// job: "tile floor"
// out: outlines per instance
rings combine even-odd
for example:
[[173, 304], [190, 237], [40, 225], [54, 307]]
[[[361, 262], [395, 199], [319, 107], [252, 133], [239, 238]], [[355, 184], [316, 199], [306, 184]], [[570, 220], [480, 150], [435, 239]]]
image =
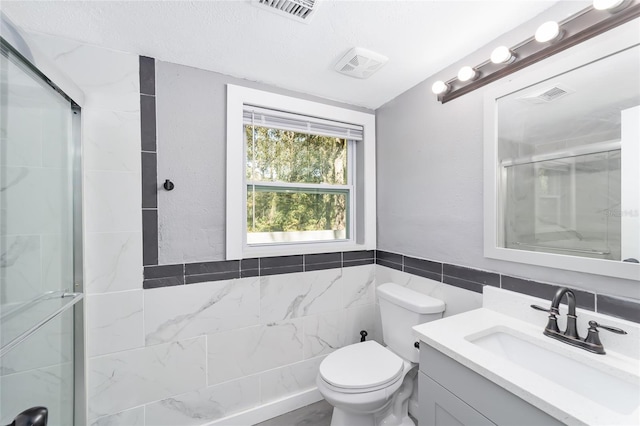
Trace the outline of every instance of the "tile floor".
[[333, 407], [324, 400], [312, 404], [282, 415], [258, 424], [254, 426], [329, 426], [331, 421]]

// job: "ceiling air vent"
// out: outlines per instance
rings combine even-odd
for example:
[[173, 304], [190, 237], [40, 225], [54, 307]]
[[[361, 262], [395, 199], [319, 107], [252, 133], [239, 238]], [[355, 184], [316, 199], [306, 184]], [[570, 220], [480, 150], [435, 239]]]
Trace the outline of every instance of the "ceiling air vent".
[[357, 47], [352, 49], [338, 61], [335, 67], [335, 70], [341, 73], [355, 78], [366, 79], [381, 68], [388, 60], [388, 58], [375, 52], [363, 48]]
[[546, 103], [554, 101], [569, 94], [574, 93], [574, 90], [568, 88], [562, 85], [557, 84], [552, 87], [542, 90], [543, 91], [538, 90], [525, 95], [519, 98], [521, 100], [526, 102], [535, 103]]
[[308, 23], [314, 12], [317, 7], [318, 0], [252, 0], [252, 3], [257, 6], [273, 12], [296, 20], [300, 22]]

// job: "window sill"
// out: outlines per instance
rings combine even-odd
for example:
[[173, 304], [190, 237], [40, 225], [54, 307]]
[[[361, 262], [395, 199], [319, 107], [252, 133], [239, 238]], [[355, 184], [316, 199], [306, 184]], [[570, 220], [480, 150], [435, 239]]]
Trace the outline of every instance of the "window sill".
[[375, 250], [375, 247], [369, 247], [364, 244], [358, 244], [351, 242], [342, 242], [338, 243], [332, 242], [326, 243], [302, 244], [294, 244], [283, 246], [246, 247], [245, 247], [241, 256], [244, 259], [260, 257], [269, 257], [293, 255], [311, 254], [315, 254], [335, 252], [343, 252], [367, 250]]

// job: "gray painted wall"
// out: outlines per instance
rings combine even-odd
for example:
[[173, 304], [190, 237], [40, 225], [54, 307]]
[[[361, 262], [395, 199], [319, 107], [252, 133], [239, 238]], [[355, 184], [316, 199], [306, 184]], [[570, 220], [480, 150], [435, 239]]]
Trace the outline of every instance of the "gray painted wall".
[[[503, 36], [466, 58], [427, 79], [377, 110], [377, 145], [378, 249], [443, 262], [453, 263], [551, 283], [564, 284], [594, 291], [640, 300], [640, 282], [488, 259], [483, 257], [483, 96], [487, 89], [528, 72], [525, 70], [445, 104], [440, 104], [430, 90], [431, 85], [438, 79], [446, 80], [455, 75], [461, 66], [478, 64], [487, 58], [494, 47], [500, 44], [513, 45], [531, 35], [542, 19], [537, 19]], [[571, 55], [571, 49], [547, 60], [552, 61], [563, 55]], [[557, 7], [543, 14], [548, 16], [558, 11]]]
[[[365, 112], [373, 112], [365, 109], [227, 76], [217, 73], [165, 62], [156, 61], [156, 99], [158, 160], [159, 264], [225, 260], [226, 176], [226, 83], [259, 89]], [[176, 188], [169, 193], [161, 187], [165, 179], [172, 179]]]

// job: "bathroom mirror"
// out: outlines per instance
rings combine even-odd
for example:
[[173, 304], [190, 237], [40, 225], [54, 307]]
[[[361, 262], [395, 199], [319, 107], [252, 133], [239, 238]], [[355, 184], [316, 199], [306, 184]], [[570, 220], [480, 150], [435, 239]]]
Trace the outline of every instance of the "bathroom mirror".
[[640, 255], [640, 77], [640, 36], [636, 20], [572, 49], [567, 55], [550, 58], [524, 71], [522, 76], [489, 92], [485, 100], [485, 257], [631, 279], [640, 280]]

